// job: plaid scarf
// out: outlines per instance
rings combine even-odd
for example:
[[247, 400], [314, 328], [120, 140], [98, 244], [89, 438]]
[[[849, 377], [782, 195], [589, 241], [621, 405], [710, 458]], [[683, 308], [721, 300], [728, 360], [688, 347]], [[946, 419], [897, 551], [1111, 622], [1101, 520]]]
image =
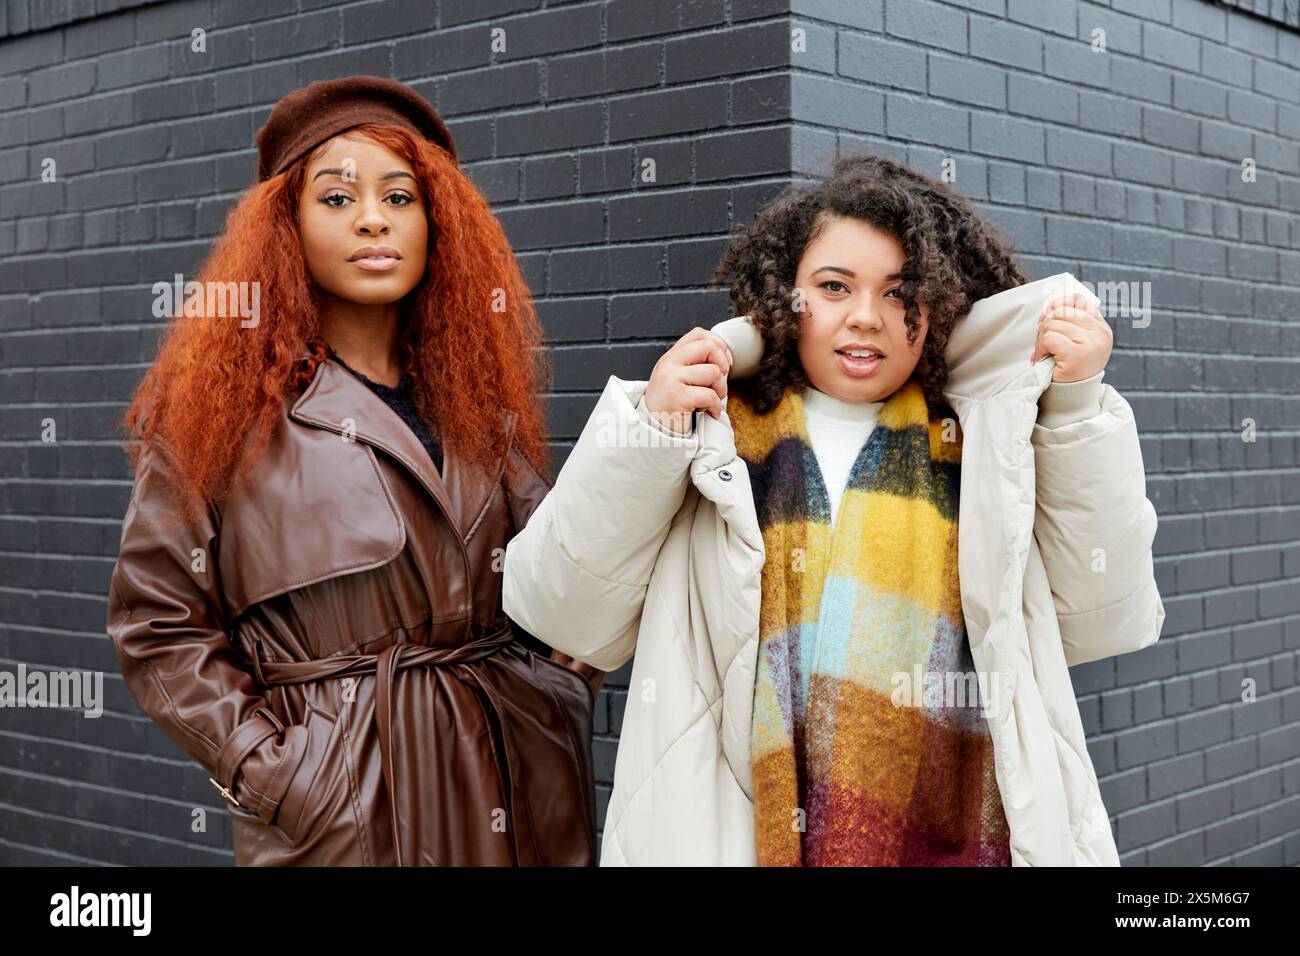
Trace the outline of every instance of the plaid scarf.
[[755, 413], [742, 382], [729, 391], [728, 409], [740, 457], [747, 463], [767, 556], [761, 579], [760, 640], [752, 728], [752, 759], [758, 865], [1010, 866], [1009, 832], [996, 783], [993, 752], [982, 703], [991, 685], [977, 683], [961, 610], [957, 557], [961, 433], [954, 414], [931, 415], [920, 383], [913, 377], [887, 400], [852, 469], [832, 532], [828, 496], [806, 426], [801, 391], [788, 387], [778, 406], [763, 417]]

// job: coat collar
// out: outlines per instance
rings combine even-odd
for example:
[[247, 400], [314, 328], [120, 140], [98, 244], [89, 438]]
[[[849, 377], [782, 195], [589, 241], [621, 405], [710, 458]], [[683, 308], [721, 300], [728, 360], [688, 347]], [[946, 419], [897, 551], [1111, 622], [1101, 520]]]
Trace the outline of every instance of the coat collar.
[[[355, 439], [382, 450], [402, 464], [434, 500], [462, 541], [467, 540], [477, 527], [500, 480], [505, 461], [503, 455], [486, 474], [466, 461], [449, 442], [442, 445], [443, 469], [440, 475], [424, 446], [397, 413], [367, 386], [331, 357], [318, 364], [314, 378], [290, 409], [289, 416], [295, 421], [344, 435], [351, 434]], [[514, 412], [506, 412], [508, 430], [512, 431], [515, 421]]]
[[[1023, 399], [1031, 397], [1028, 429], [1032, 427], [1037, 397], [1049, 386], [1056, 359], [1047, 354], [1031, 366], [1028, 361], [1037, 336], [1037, 317], [1050, 300], [1079, 291], [1096, 304], [1099, 299], [1070, 273], [1059, 273], [979, 300], [955, 326], [947, 344], [948, 381], [943, 393], [964, 425], [970, 411], [986, 398], [1013, 390]], [[697, 412], [694, 419], [699, 444], [691, 474], [701, 493], [714, 502], [722, 515], [758, 551], [762, 547], [748, 479], [720, 484], [709, 479], [736, 458], [734, 435], [723, 398], [723, 417], [717, 421], [704, 412]], [[737, 332], [735, 350], [744, 349], [749, 361], [743, 376], [754, 374], [762, 354], [762, 343], [748, 344], [751, 340]], [[727, 337], [736, 318], [711, 327], [714, 332]], [[638, 383], [628, 395], [634, 406], [644, 392], [646, 383]]]
[[[975, 302], [954, 326], [946, 346], [947, 381], [944, 396], [959, 414], [987, 397], [997, 394], [1022, 381], [1040, 392], [1048, 386], [1056, 361], [1048, 354], [1030, 367], [1028, 362], [1037, 336], [1037, 319], [1046, 303], [1058, 297], [1080, 292], [1095, 305], [1101, 305], [1097, 295], [1067, 271], [1009, 289]], [[749, 325], [748, 316], [738, 316], [712, 326], [712, 331], [727, 339], [737, 357], [730, 378], [744, 378], [757, 372], [765, 345]]]
[[1028, 361], [1037, 337], [1037, 319], [1046, 304], [1055, 298], [1079, 292], [1095, 304], [1100, 302], [1093, 293], [1070, 273], [1066, 272], [1024, 284], [975, 302], [969, 311], [954, 327], [948, 341], [945, 355], [948, 367], [948, 377], [944, 392], [953, 409], [964, 416], [966, 409], [1022, 380], [1038, 395], [1048, 386], [1056, 361], [1050, 354], [1041, 358], [1031, 368]]

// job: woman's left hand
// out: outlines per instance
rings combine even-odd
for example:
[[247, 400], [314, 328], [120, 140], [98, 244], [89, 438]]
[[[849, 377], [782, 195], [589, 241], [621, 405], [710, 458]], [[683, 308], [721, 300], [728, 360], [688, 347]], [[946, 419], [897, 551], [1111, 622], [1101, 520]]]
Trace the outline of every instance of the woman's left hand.
[[1056, 358], [1052, 381], [1064, 383], [1080, 381], [1094, 376], [1105, 368], [1112, 350], [1113, 334], [1108, 324], [1094, 305], [1080, 292], [1050, 301], [1040, 316], [1035, 346], [1030, 360], [1031, 365], [1050, 353]]

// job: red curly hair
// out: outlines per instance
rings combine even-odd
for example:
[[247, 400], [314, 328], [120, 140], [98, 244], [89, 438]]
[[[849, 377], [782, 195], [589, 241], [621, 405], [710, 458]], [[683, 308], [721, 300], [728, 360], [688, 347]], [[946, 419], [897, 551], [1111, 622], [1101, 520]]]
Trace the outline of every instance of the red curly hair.
[[[310, 155], [283, 172], [246, 190], [228, 216], [226, 226], [197, 275], [200, 290], [212, 283], [257, 282], [260, 294], [258, 323], [243, 329], [236, 318], [204, 315], [204, 295], [195, 297], [168, 322], [156, 360], [138, 386], [121, 423], [128, 440], [162, 441], [179, 476], [188, 522], [204, 504], [222, 500], [246, 477], [283, 417], [284, 407], [314, 376], [326, 353], [319, 323], [318, 294], [308, 271], [297, 226], [297, 210]], [[424, 277], [407, 298], [398, 338], [406, 370], [414, 379], [414, 400], [440, 439], [466, 461], [487, 468], [507, 453], [504, 409], [516, 413], [512, 444], [537, 471], [546, 472], [548, 458], [542, 417], [536, 397], [550, 384], [550, 366], [540, 347], [543, 334], [513, 252], [487, 202], [445, 150], [397, 125], [369, 124], [353, 129], [403, 157], [413, 169], [429, 215], [429, 257]], [[138, 468], [141, 445], [131, 441], [129, 452], [133, 472]], [[503, 289], [505, 312], [489, 310]]]

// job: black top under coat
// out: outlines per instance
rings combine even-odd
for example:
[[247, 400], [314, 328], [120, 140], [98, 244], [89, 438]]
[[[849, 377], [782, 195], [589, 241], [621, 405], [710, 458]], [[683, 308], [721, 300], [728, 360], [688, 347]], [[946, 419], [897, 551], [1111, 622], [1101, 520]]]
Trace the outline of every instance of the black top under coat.
[[409, 373], [404, 373], [396, 388], [374, 381], [350, 366], [331, 348], [327, 354], [369, 387], [397, 413], [423, 444], [441, 476], [443, 469], [443, 457], [440, 445], [417, 410], [411, 392], [413, 380]]

